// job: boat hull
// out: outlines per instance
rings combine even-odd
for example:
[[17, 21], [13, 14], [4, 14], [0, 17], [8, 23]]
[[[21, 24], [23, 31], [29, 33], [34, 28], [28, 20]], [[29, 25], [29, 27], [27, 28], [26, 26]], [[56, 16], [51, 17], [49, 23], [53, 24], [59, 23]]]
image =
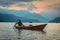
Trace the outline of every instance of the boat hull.
[[30, 27], [28, 26], [27, 28], [26, 26], [22, 27], [15, 26], [16, 29], [21, 29], [32, 30], [43, 30], [44, 28], [47, 24], [41, 24], [43, 25], [38, 25]]

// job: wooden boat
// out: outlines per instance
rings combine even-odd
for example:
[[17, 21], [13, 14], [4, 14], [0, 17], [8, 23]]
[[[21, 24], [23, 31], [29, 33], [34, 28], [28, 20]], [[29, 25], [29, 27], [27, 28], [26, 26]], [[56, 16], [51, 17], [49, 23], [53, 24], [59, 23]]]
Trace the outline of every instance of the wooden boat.
[[44, 28], [47, 24], [42, 24], [42, 25], [30, 26], [22, 26], [24, 27], [15, 26], [16, 29], [21, 29], [32, 30], [43, 30]]

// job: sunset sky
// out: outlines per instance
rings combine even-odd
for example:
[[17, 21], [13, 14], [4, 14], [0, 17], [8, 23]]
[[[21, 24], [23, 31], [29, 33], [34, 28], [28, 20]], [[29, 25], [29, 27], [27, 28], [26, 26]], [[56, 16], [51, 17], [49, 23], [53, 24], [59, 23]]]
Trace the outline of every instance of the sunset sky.
[[58, 12], [60, 11], [60, 0], [27, 0], [29, 1], [25, 0], [0, 0], [0, 8], [10, 10], [26, 10], [31, 12], [40, 13], [44, 11], [49, 12], [55, 12], [53, 11]]
[[[60, 16], [60, 0], [0, 0], [0, 9], [8, 10], [12, 11], [11, 10], [19, 11], [22, 10], [27, 11], [33, 13], [39, 14], [39, 15], [43, 13], [45, 13], [50, 14], [46, 16], [42, 15], [42, 16], [47, 17], [47, 16], [52, 17], [54, 16], [54, 17], [58, 16]], [[51, 14], [55, 14], [55, 16], [54, 15], [49, 15]]]

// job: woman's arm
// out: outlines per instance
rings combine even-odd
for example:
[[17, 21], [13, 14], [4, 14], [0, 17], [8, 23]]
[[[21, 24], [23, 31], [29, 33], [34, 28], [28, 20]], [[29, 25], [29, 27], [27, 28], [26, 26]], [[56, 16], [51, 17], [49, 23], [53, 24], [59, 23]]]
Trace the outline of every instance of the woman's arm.
[[19, 23], [15, 23], [14, 28], [17, 24]]

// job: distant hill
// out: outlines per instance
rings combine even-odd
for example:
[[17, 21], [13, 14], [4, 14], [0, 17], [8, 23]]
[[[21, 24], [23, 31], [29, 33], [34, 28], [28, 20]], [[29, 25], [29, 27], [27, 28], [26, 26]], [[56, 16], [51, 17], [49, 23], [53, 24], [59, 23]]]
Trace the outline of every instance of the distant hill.
[[19, 17], [23, 17], [29, 19], [36, 20], [42, 22], [48, 22], [49, 20], [41, 15], [36, 13], [28, 12], [30, 11], [20, 10], [8, 10], [0, 9], [0, 13], [5, 14], [12, 14]]
[[56, 17], [56, 18], [50, 21], [51, 22], [60, 23], [60, 17]]
[[26, 17], [24, 18], [34, 19], [38, 20], [42, 22], [47, 20], [47, 18], [43, 17], [43, 16], [36, 13], [32, 13], [28, 11], [24, 11], [20, 10], [21, 11], [14, 11], [13, 14], [20, 17]]
[[19, 20], [19, 19], [23, 22], [31, 22], [29, 21], [34, 22], [41, 22], [35, 19], [30, 19], [23, 17], [19, 17], [12, 14], [6, 14], [0, 13], [0, 22], [15, 22]]

